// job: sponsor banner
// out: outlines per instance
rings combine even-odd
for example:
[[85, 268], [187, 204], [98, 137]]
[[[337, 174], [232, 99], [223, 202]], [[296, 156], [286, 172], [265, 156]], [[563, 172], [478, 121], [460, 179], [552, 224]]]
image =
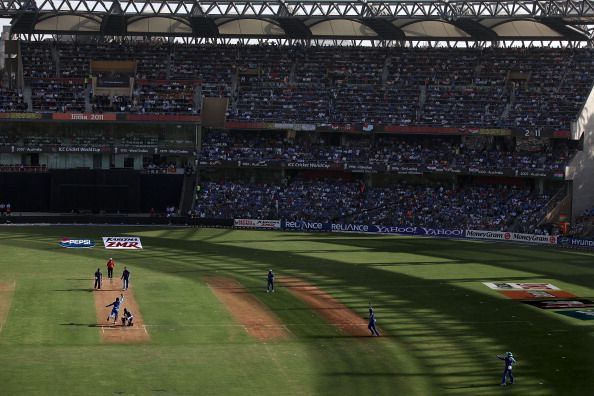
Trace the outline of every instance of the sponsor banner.
[[533, 243], [540, 244], [553, 245], [557, 245], [557, 236], [539, 235], [530, 234], [516, 233], [511, 233], [511, 240], [514, 241]]
[[313, 124], [306, 124], [286, 123], [274, 123], [273, 125], [273, 129], [285, 130], [306, 131], [315, 131], [317, 127]]
[[525, 300], [521, 302], [543, 309], [556, 309], [573, 308], [577, 309], [594, 307], [594, 301], [586, 299], [573, 299], [569, 300], [547, 300], [539, 301]]
[[514, 290], [510, 291], [499, 291], [504, 295], [509, 298], [517, 300], [531, 299], [554, 298], [576, 298], [576, 296], [571, 293], [563, 291], [551, 290]]
[[560, 290], [559, 288], [551, 284], [547, 283], [524, 283], [502, 282], [483, 282], [483, 284], [492, 289], [499, 290], [556, 290]]
[[509, 129], [489, 128], [479, 128], [477, 132], [479, 135], [500, 136], [507, 136], [511, 135], [512, 131]]
[[408, 226], [384, 226], [374, 225], [370, 226], [371, 232], [375, 232], [379, 233], [388, 234], [412, 235], [425, 236], [444, 237], [451, 238], [465, 238], [465, 230], [461, 229], [437, 229], [424, 227]]
[[266, 161], [268, 160], [251, 161], [240, 160], [236, 162], [238, 167], [262, 168], [271, 168], [275, 167], [279, 168], [283, 165], [281, 161]]
[[388, 170], [388, 166], [385, 164], [375, 164], [353, 163], [345, 163], [343, 168], [347, 171], [358, 173], [371, 173], [384, 172]]
[[316, 131], [321, 132], [346, 132], [353, 133], [357, 131], [353, 123], [334, 123], [328, 124], [324, 123], [316, 125]]
[[594, 309], [585, 309], [583, 310], [572, 310], [560, 311], [556, 311], [556, 313], [560, 314], [581, 320], [594, 320]]
[[151, 154], [151, 155], [156, 153], [156, 148], [152, 147], [137, 147], [117, 146], [115, 147], [114, 148], [114, 154]]
[[283, 229], [292, 230], [338, 232], [353, 232], [372, 233], [396, 235], [410, 235], [455, 238], [464, 238], [465, 230], [461, 229], [439, 229], [411, 226], [388, 226], [361, 224], [326, 223], [311, 221], [293, 221], [283, 220]]
[[62, 247], [67, 248], [91, 248], [95, 246], [95, 242], [89, 239], [76, 239], [64, 238], [60, 241], [59, 245]]
[[237, 167], [237, 161], [221, 160], [200, 159], [198, 162], [198, 166], [203, 167], [225, 167], [230, 168]]
[[505, 290], [522, 289], [513, 283], [501, 282], [483, 282], [483, 284], [492, 289], [499, 290]]
[[11, 153], [107, 153], [111, 151], [110, 147], [100, 147], [78, 146], [57, 146], [53, 145], [33, 146], [16, 146], [13, 145], [9, 146], [3, 146], [0, 150], [0, 152]]
[[439, 229], [411, 226], [386, 226], [376, 225], [354, 224], [340, 224], [334, 223], [330, 225], [330, 230], [340, 232], [355, 232], [376, 233], [398, 235], [405, 235], [428, 236], [454, 238], [464, 238], [465, 231], [462, 229]]
[[343, 169], [344, 165], [339, 163], [327, 162], [287, 162], [286, 165], [287, 168], [298, 169]]
[[80, 146], [56, 146], [58, 147], [53, 147], [52, 152], [65, 153], [102, 153], [111, 151], [109, 147], [102, 147]]
[[558, 244], [562, 246], [566, 246], [579, 247], [585, 248], [594, 249], [594, 240], [588, 240], [580, 239], [565, 237], [558, 237]]
[[555, 138], [559, 138], [570, 139], [571, 137], [571, 132], [567, 130], [555, 130], [557, 131], [553, 131], [553, 137]]
[[234, 227], [243, 228], [251, 228], [274, 229], [281, 229], [281, 220], [271, 220], [249, 219], [234, 219]]
[[467, 172], [465, 168], [453, 166], [426, 165], [426, 169], [428, 173], [436, 173], [457, 174], [462, 174]]
[[197, 115], [177, 115], [169, 114], [171, 115], [161, 114], [125, 114], [125, 121], [152, 121], [175, 122], [190, 122], [194, 123], [199, 121], [200, 123], [201, 117]]
[[102, 237], [105, 249], [133, 250], [142, 249], [142, 245], [140, 237]]
[[40, 119], [42, 118], [42, 114], [38, 113], [14, 113], [8, 112], [10, 113], [0, 113], [0, 119], [4, 119], [25, 120], [33, 120]]
[[260, 130], [265, 129], [269, 129], [271, 128], [267, 128], [267, 124], [263, 123], [256, 122], [234, 121], [226, 121], [224, 125], [225, 129], [258, 129]]
[[466, 230], [465, 236], [468, 238], [480, 239], [497, 240], [508, 241], [523, 242], [539, 244], [553, 245], [557, 245], [557, 236], [553, 236], [529, 234], [495, 231]]
[[288, 230], [292, 230], [315, 231], [331, 231], [331, 223], [326, 223], [311, 221], [289, 221], [285, 220], [283, 223], [283, 229]]
[[549, 171], [545, 170], [531, 170], [513, 169], [505, 169], [504, 172], [505, 176], [520, 177], [538, 177], [540, 178], [553, 177], [553, 173]]
[[52, 113], [52, 120], [61, 120], [84, 121], [116, 121], [116, 113], [103, 113], [99, 114], [91, 113]]
[[381, 131], [386, 133], [407, 134], [421, 134], [452, 135], [464, 135], [469, 133], [463, 129], [450, 127], [442, 127], [420, 126], [406, 126], [386, 125], [379, 128], [376, 127], [376, 131]]
[[47, 149], [47, 146], [43, 147], [38, 147], [40, 146], [34, 147], [13, 146], [10, 146], [10, 151], [7, 152], [18, 153], [40, 153], [46, 151], [51, 151]]
[[154, 153], [163, 154], [168, 154], [187, 155], [193, 155], [194, 152], [193, 149], [185, 148], [156, 148]]
[[498, 231], [493, 231], [471, 230], [466, 230], [465, 236], [468, 238], [480, 239], [497, 240], [510, 240], [510, 233]]
[[423, 174], [423, 173], [425, 169], [423, 166], [407, 165], [389, 165], [388, 167], [389, 171], [400, 174], [413, 174], [418, 175]]
[[333, 223], [329, 225], [331, 226], [331, 231], [336, 232], [359, 232], [363, 233], [372, 232], [378, 232], [373, 228], [376, 226], [372, 226], [363, 224], [341, 224]]
[[[322, 161], [314, 162], [303, 162], [275, 160], [260, 160], [252, 161], [248, 160], [228, 161], [213, 159], [199, 160], [199, 166], [219, 166], [224, 163], [228, 163], [232, 167], [263, 168], [276, 168], [283, 167], [293, 169], [312, 169], [341, 170], [357, 173], [370, 173], [389, 172], [407, 175], [421, 175], [425, 173], [450, 174], [477, 174], [489, 176], [532, 177], [543, 177], [555, 179], [564, 178], [563, 172], [538, 171], [534, 170], [526, 171], [507, 169], [483, 168], [470, 168], [451, 166], [442, 166], [415, 164], [373, 164], [338, 162], [326, 162]], [[173, 153], [171, 149], [158, 149], [157, 152], [162, 153]], [[181, 149], [176, 154], [185, 154]], [[123, 150], [123, 148], [118, 148], [118, 150]]]
[[504, 176], [505, 174], [505, 169], [489, 168], [468, 167], [466, 173], [470, 174], [471, 175], [477, 175], [498, 176]]

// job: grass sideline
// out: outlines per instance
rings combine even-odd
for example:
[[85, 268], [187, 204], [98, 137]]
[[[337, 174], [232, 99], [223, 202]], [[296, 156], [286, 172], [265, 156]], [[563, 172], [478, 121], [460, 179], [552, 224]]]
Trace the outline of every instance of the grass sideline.
[[[523, 395], [590, 395], [594, 370], [594, 321], [581, 321], [507, 299], [480, 283], [486, 281], [549, 282], [580, 297], [594, 297], [594, 254], [523, 246], [391, 236], [292, 233], [184, 228], [90, 227], [0, 227], [0, 282], [17, 282], [0, 338], [0, 395], [42, 394], [55, 395], [155, 394], [288, 395], [497, 395], [507, 391]], [[150, 342], [138, 345], [103, 345], [96, 324], [91, 277], [98, 266], [103, 270], [108, 256], [116, 258], [118, 279], [125, 264], [131, 271], [135, 295], [151, 337]], [[300, 277], [332, 295], [364, 318], [370, 301], [375, 308], [379, 326], [390, 336], [379, 338], [347, 338], [281, 287], [273, 294], [265, 294], [265, 275], [271, 267], [280, 279], [283, 275]], [[205, 276], [229, 276], [239, 281], [282, 320], [294, 336], [289, 341], [256, 342], [235, 322], [205, 284]], [[494, 355], [511, 349], [520, 361], [514, 370], [519, 384], [505, 390], [498, 387], [502, 366]], [[140, 235], [144, 247], [142, 251], [106, 251], [101, 245], [101, 236]], [[62, 237], [94, 239], [99, 245], [91, 249], [63, 249], [57, 244]]]

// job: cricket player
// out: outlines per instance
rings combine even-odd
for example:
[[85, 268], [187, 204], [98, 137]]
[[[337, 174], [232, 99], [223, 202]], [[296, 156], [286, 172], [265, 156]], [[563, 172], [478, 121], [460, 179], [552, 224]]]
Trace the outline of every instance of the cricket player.
[[111, 281], [113, 277], [113, 270], [115, 266], [115, 261], [112, 259], [114, 258], [109, 258], [109, 259], [106, 265], [108, 270], [108, 277], [110, 280]]
[[274, 292], [274, 275], [272, 269], [270, 269], [267, 275], [267, 293], [270, 292]]
[[98, 268], [94, 275], [95, 277], [94, 289], [101, 289], [102, 277], [102, 273], [101, 273], [99, 268]]
[[122, 323], [122, 326], [129, 326], [133, 326], [133, 314], [126, 308], [124, 308], [124, 311], [121, 319]]
[[114, 318], [114, 325], [117, 321], [120, 307], [124, 300], [124, 296], [122, 293], [119, 298], [118, 296], [115, 301], [105, 307], [108, 307], [113, 306], [113, 307], [110, 314], [107, 318], [108, 323], [113, 316]]
[[125, 266], [121, 277], [123, 290], [127, 290], [129, 285], [129, 283], [130, 271], [126, 269], [128, 268], [126, 267]]
[[506, 386], [506, 377], [509, 376], [510, 381], [510, 385], [514, 385], [514, 379], [512, 371], [513, 367], [513, 364], [517, 363], [516, 362], [515, 357], [514, 359], [512, 352], [508, 352], [504, 355], [497, 355], [497, 359], [504, 360], [505, 363], [504, 370], [501, 383], [501, 386]]
[[380, 336], [380, 333], [377, 331], [376, 326], [376, 322], [375, 315], [373, 310], [370, 306], [369, 311], [369, 321], [368, 328], [370, 331], [372, 336]]

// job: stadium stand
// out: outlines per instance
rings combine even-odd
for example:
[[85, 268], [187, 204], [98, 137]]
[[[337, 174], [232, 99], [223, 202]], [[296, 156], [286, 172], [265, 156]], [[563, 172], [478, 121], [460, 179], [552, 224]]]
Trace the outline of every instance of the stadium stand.
[[[580, 142], [570, 139], [570, 129], [594, 85], [591, 48], [441, 48], [312, 46], [204, 44], [194, 45], [155, 40], [96, 42], [92, 39], [72, 43], [56, 41], [20, 41], [23, 87], [16, 89], [1, 88], [0, 112], [31, 112], [43, 119], [81, 121], [74, 113], [106, 115], [102, 125], [58, 123], [47, 132], [40, 123], [31, 129], [14, 125], [0, 127], [0, 144], [4, 153], [1, 170], [8, 172], [44, 172], [72, 168], [107, 171], [117, 169], [133, 170], [147, 177], [179, 176], [168, 196], [148, 203], [136, 198], [150, 190], [147, 178], [125, 176], [141, 187], [129, 200], [128, 210], [176, 206], [199, 218], [233, 219], [237, 217], [360, 222], [434, 227], [543, 232], [542, 217], [559, 199], [566, 167], [580, 149]], [[133, 83], [127, 86], [128, 74], [123, 75], [123, 89], [113, 93], [95, 84], [104, 76], [91, 70], [98, 61], [131, 62], [135, 65]], [[194, 129], [202, 108], [202, 97], [229, 97], [225, 130]], [[86, 153], [75, 160], [65, 160], [66, 152]], [[196, 182], [203, 188], [194, 196]], [[181, 203], [189, 195], [189, 204]]]
[[307, 133], [298, 133], [294, 139], [288, 139], [285, 132], [220, 132], [216, 131], [205, 134], [199, 158], [209, 161], [260, 160], [289, 160], [303, 163], [325, 161], [338, 164], [349, 163], [378, 164], [415, 164], [488, 168], [510, 167], [518, 169], [560, 170], [565, 166], [575, 151], [575, 146], [565, 141], [552, 141], [542, 146], [535, 146], [526, 141], [524, 145], [518, 143], [521, 139], [496, 140], [491, 137], [480, 136], [452, 137], [389, 135], [345, 135], [338, 141], [331, 142], [331, 135], [313, 136]]
[[549, 194], [537, 194], [529, 190], [512, 186], [471, 185], [453, 189], [439, 185], [403, 185], [380, 187], [367, 187], [360, 181], [348, 181], [339, 179], [313, 180], [295, 179], [285, 185], [268, 183], [216, 182], [205, 183], [196, 202], [195, 210], [198, 217], [229, 218], [282, 218], [290, 220], [321, 221], [337, 221], [349, 219], [354, 223], [429, 227], [436, 228], [465, 228], [493, 230], [509, 230], [534, 233], [537, 229], [537, 224], [542, 217], [542, 208], [551, 197]]
[[223, 96], [231, 98], [229, 118], [243, 121], [276, 122], [362, 123], [408, 125], [434, 125], [452, 127], [483, 127], [548, 128], [565, 131], [583, 104], [594, 81], [590, 49], [439, 49], [314, 47], [250, 46], [195, 46], [159, 43], [76, 45], [22, 42], [24, 77], [30, 86], [42, 89], [47, 101], [38, 98], [33, 101], [33, 111], [80, 111], [87, 88], [77, 82], [89, 76], [89, 62], [103, 59], [137, 61], [137, 82], [133, 94], [127, 98], [92, 98], [95, 111], [159, 113], [200, 113], [200, 106], [194, 98], [201, 96]]

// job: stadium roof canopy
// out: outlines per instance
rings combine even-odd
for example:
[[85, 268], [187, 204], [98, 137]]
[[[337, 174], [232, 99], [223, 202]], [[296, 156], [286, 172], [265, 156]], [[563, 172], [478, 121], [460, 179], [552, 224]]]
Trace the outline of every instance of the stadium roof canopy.
[[215, 39], [282, 39], [316, 41], [321, 40], [366, 40], [395, 43], [436, 41], [453, 42], [496, 43], [511, 41], [539, 41], [590, 44], [594, 30], [594, 1], [536, 1], [374, 0], [349, 1], [335, 0], [280, 0], [276, 1], [256, 0], [219, 1], [127, 0], [96, 1], [78, 0], [0, 0], [0, 17], [11, 18], [11, 33], [15, 35], [47, 35], [144, 36], [177, 37]]

